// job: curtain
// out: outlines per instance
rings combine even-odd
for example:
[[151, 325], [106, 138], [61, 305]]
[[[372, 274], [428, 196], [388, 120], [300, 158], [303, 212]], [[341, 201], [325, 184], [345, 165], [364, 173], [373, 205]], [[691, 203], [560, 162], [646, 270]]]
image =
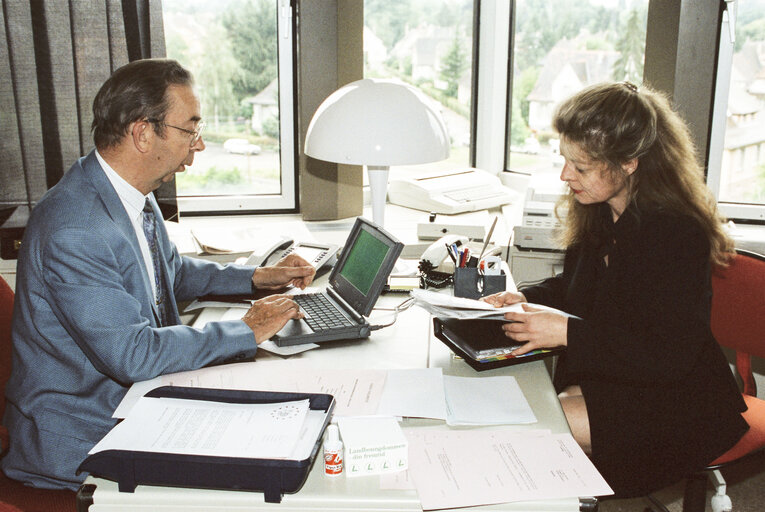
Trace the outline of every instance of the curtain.
[[[133, 60], [165, 56], [165, 47], [161, 0], [2, 0], [0, 12], [0, 222], [1, 258], [14, 258], [30, 211], [45, 192], [59, 180], [75, 160], [94, 148], [90, 128], [92, 120], [92, 101], [99, 88], [114, 70]], [[169, 183], [156, 192], [166, 219], [177, 215], [174, 183]]]

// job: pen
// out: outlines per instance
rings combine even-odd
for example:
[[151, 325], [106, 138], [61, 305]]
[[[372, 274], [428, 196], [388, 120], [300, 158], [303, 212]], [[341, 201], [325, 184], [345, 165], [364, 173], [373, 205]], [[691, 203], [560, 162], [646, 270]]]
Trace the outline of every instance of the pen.
[[451, 248], [448, 244], [445, 244], [446, 250], [447, 248], [447, 253], [453, 262], [456, 264], [456, 258]]
[[491, 226], [484, 242], [484, 244], [481, 251], [479, 255], [479, 260], [482, 258], [485, 251], [489, 243], [496, 225], [499, 216], [495, 216], [494, 220]]

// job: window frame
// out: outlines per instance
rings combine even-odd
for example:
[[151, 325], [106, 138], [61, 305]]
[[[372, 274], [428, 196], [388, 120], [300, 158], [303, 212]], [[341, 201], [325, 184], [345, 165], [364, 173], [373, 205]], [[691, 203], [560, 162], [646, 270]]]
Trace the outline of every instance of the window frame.
[[765, 205], [753, 203], [741, 203], [719, 200], [719, 193], [722, 180], [722, 168], [727, 118], [727, 110], [735, 42], [731, 35], [731, 11], [735, 27], [735, 1], [726, 2], [725, 9], [720, 20], [718, 53], [716, 57], [717, 70], [715, 88], [713, 99], [713, 111], [710, 123], [710, 139], [708, 155], [707, 182], [715, 197], [718, 201], [718, 207], [723, 216], [737, 222], [765, 223]]
[[295, 89], [296, 63], [295, 10], [291, 0], [274, 0], [276, 4], [277, 20], [277, 42], [280, 142], [280, 194], [255, 194], [200, 196], [177, 196], [179, 212], [184, 216], [207, 215], [221, 215], [237, 213], [293, 213], [298, 211], [298, 147], [296, 106], [297, 102]]

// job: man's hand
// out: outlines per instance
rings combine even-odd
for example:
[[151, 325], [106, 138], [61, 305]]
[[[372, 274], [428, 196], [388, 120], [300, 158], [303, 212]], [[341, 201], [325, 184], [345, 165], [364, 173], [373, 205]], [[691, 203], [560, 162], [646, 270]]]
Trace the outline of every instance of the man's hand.
[[301, 257], [296, 254], [289, 254], [273, 266], [257, 268], [252, 277], [252, 281], [255, 286], [260, 289], [279, 289], [285, 287], [290, 284], [301, 289], [304, 289], [311, 284], [315, 275], [315, 270], [313, 266]]
[[536, 349], [549, 348], [567, 345], [567, 331], [568, 317], [563, 314], [545, 309], [536, 308], [528, 304], [522, 304], [524, 312], [506, 312], [504, 317], [511, 322], [502, 326], [506, 336], [518, 342], [526, 342], [523, 346], [514, 351], [513, 355], [521, 355]]
[[269, 339], [283, 327], [289, 320], [302, 318], [304, 316], [296, 303], [287, 295], [272, 295], [260, 300], [256, 300], [247, 312], [242, 319], [251, 329], [255, 336], [256, 343], [259, 344]]

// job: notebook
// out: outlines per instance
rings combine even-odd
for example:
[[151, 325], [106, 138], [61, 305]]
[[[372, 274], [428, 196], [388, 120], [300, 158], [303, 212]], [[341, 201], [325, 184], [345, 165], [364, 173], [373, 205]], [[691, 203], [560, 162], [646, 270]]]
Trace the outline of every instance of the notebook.
[[463, 319], [434, 317], [434, 335], [451, 349], [477, 371], [481, 371], [511, 365], [524, 363], [557, 355], [565, 351], [565, 347], [556, 347], [551, 349], [535, 350], [520, 356], [516, 356], [512, 353], [523, 344], [516, 342], [505, 336], [501, 326], [507, 321], [490, 319]]
[[[403, 244], [380, 227], [358, 216], [329, 278], [329, 286], [322, 292], [295, 295], [294, 299], [299, 303], [308, 317], [302, 319], [290, 320], [271, 340], [279, 346], [287, 346], [336, 340], [366, 338], [370, 332], [370, 326], [366, 318], [375, 304], [403, 248]], [[313, 310], [305, 301], [317, 299], [323, 301], [318, 310]], [[341, 325], [333, 325], [325, 316], [339, 315]]]

